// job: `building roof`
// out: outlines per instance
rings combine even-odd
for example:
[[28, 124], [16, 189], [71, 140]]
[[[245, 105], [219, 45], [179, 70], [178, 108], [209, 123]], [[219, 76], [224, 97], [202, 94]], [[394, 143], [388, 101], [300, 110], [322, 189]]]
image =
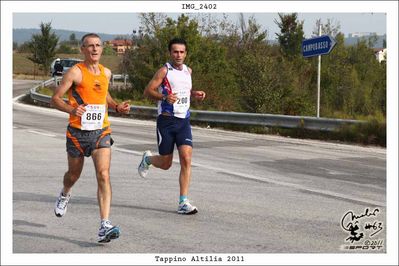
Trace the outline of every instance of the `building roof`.
[[126, 39], [124, 40], [113, 40], [107, 41], [107, 43], [112, 44], [114, 46], [132, 46], [133, 44], [132, 40]]

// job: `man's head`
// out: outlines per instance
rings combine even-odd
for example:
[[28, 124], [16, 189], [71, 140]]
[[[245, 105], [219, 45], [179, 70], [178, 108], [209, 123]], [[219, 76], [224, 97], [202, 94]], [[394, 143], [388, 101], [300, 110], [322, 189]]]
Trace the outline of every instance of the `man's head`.
[[187, 44], [185, 40], [181, 38], [173, 38], [169, 43], [168, 47], [170, 54], [171, 59], [173, 64], [178, 67], [182, 65], [183, 64], [187, 54]]
[[102, 52], [102, 43], [101, 39], [98, 34], [92, 33], [88, 33], [83, 36], [81, 40], [81, 51], [85, 57], [85, 61], [86, 60], [90, 62], [98, 62], [100, 59]]

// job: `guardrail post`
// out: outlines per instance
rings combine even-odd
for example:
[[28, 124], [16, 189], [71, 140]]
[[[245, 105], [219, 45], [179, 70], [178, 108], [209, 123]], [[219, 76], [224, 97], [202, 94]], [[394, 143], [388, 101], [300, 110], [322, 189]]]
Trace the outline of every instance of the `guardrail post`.
[[111, 82], [112, 87], [114, 84], [114, 75], [112, 75]]
[[59, 80], [57, 76], [54, 76], [54, 80], [55, 86], [59, 86], [59, 82], [60, 84]]
[[127, 76], [125, 73], [124, 78], [124, 86], [126, 90], [127, 82]]

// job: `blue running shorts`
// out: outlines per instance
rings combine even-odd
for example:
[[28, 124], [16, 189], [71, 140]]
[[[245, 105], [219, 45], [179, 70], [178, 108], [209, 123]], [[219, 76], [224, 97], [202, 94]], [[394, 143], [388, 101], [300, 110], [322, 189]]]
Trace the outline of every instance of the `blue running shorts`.
[[193, 146], [192, 139], [192, 135], [190, 121], [189, 117], [184, 119], [171, 116], [164, 115], [160, 114], [157, 119], [157, 132], [158, 150], [160, 155], [165, 155], [172, 154], [174, 150], [174, 144], [178, 147], [182, 145], [186, 145]]

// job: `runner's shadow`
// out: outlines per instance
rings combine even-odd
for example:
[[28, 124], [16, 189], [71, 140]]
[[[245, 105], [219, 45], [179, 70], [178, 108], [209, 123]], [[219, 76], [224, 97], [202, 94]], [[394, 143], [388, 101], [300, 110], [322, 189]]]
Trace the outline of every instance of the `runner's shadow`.
[[[31, 202], [33, 201], [38, 202], [42, 202], [55, 203], [56, 199], [57, 199], [58, 195], [48, 195], [35, 193], [25, 192], [14, 192], [13, 195], [13, 200], [14, 202], [23, 201], [27, 201]], [[97, 205], [97, 199], [88, 197], [76, 196], [78, 197], [73, 197], [73, 202], [77, 204], [92, 205]]]
[[69, 242], [77, 245], [81, 247], [87, 247], [85, 248], [92, 247], [98, 247], [103, 246], [103, 244], [88, 242], [76, 240], [58, 236], [51, 235], [40, 233], [36, 233], [28, 232], [17, 230], [13, 230], [13, 234], [18, 235], [33, 237], [38, 238], [36, 237], [47, 239], [55, 240], [59, 240]]
[[112, 204], [113, 207], [117, 207], [124, 208], [140, 210], [149, 211], [161, 212], [169, 214], [176, 214], [177, 212], [173, 210], [168, 210], [159, 208], [155, 208], [142, 206], [129, 205], [114, 203], [116, 204]]
[[46, 225], [42, 224], [34, 223], [23, 220], [15, 220], [14, 218], [13, 222], [13, 226], [24, 226], [41, 227], [46, 227]]
[[[13, 198], [14, 202], [22, 201], [26, 201], [33, 202], [31, 201], [41, 202], [54, 203], [56, 199], [56, 196], [47, 195], [27, 192], [13, 192]], [[172, 210], [167, 210], [159, 208], [155, 208], [142, 206], [137, 206], [124, 204], [120, 204], [116, 203], [112, 203], [112, 208], [116, 207], [132, 209], [146, 210], [166, 213], [171, 214], [176, 212]], [[97, 199], [88, 197], [79, 196], [75, 196], [71, 201], [74, 205], [97, 205]]]

